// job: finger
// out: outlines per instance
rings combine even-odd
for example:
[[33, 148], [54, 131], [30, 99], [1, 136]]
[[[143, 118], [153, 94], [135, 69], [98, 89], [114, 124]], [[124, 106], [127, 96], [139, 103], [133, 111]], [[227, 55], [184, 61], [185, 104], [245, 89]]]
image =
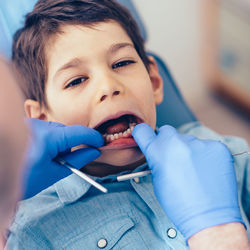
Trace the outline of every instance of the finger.
[[82, 167], [96, 159], [101, 155], [99, 151], [97, 149], [89, 148], [81, 148], [83, 149], [79, 149], [71, 153], [69, 153], [63, 156], [62, 158], [72, 165], [74, 167], [78, 169], [82, 168]]
[[158, 134], [164, 134], [165, 137], [169, 137], [176, 136], [178, 134], [177, 130], [173, 127], [169, 125], [165, 125], [161, 127], [158, 129]]
[[183, 135], [178, 132], [175, 128], [169, 125], [163, 125], [158, 131], [157, 138], [157, 142], [160, 146], [161, 144], [164, 145], [166, 147], [171, 145], [175, 147], [175, 144], [178, 143], [178, 144], [180, 143], [182, 144], [186, 142], [190, 138], [183, 136], [186, 138], [182, 138]]
[[[101, 134], [97, 131], [91, 128], [86, 127], [79, 125], [74, 125], [70, 126], [66, 126], [62, 128], [59, 129], [61, 130], [56, 133], [61, 133], [61, 134], [58, 139], [57, 144], [58, 144], [59, 152], [63, 152], [73, 147], [83, 144], [95, 147], [99, 147], [103, 146], [104, 142], [104, 140]], [[55, 131], [57, 131], [56, 128]]]
[[197, 139], [197, 138], [191, 135], [185, 134], [180, 134], [180, 137], [184, 142], [189, 143]]
[[148, 124], [142, 123], [143, 124], [136, 125], [132, 132], [132, 135], [143, 153], [145, 155], [146, 152], [148, 147], [154, 139], [155, 139], [156, 135], [154, 131]]

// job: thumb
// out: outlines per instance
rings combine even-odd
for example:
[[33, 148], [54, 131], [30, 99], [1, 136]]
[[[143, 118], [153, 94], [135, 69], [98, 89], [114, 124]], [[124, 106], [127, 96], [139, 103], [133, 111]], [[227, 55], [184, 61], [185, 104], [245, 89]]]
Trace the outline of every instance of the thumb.
[[136, 142], [140, 148], [143, 154], [145, 155], [148, 147], [154, 139], [155, 139], [156, 135], [154, 131], [148, 124], [142, 123], [143, 124], [136, 125], [132, 132], [132, 136], [133, 136]]
[[54, 130], [55, 143], [56, 142], [57, 143], [58, 151], [60, 152], [64, 152], [68, 150], [73, 147], [83, 144], [95, 147], [99, 147], [103, 146], [104, 140], [101, 134], [97, 131], [91, 128], [80, 125], [73, 125], [69, 126], [66, 126], [62, 128], [58, 128]]

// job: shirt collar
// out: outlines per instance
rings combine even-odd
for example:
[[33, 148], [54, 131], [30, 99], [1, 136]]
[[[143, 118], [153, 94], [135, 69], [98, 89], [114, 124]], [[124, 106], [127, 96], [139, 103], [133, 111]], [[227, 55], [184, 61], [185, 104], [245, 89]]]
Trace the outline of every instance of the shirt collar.
[[[71, 174], [71, 175], [61, 180], [55, 184], [55, 188], [59, 198], [62, 203], [69, 204], [75, 202], [87, 193], [91, 186], [89, 183], [82, 179], [78, 176], [74, 174]], [[135, 170], [131, 171], [125, 171], [115, 175], [111, 175], [104, 177], [100, 178], [91, 176], [91, 178], [101, 183], [110, 182], [116, 182], [117, 180], [117, 176], [125, 174], [134, 172], [141, 171], [148, 168], [147, 163], [144, 163], [136, 168]]]

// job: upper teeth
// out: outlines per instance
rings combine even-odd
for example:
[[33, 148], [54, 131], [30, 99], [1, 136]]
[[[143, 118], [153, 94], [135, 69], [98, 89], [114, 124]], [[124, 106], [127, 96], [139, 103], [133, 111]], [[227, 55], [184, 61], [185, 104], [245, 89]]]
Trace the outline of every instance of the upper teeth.
[[133, 130], [136, 124], [137, 123], [129, 123], [129, 128], [123, 132], [121, 132], [113, 134], [104, 134], [103, 136], [106, 141], [106, 142], [110, 142], [119, 138], [130, 137]]

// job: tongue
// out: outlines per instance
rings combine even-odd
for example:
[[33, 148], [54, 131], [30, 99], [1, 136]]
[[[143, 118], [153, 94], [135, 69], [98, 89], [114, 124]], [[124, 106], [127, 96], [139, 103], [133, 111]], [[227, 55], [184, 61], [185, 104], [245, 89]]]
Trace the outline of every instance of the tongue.
[[128, 122], [124, 121], [120, 121], [122, 122], [119, 122], [110, 126], [106, 129], [106, 133], [111, 134], [120, 133], [118, 132], [123, 132], [129, 128], [129, 126]]

